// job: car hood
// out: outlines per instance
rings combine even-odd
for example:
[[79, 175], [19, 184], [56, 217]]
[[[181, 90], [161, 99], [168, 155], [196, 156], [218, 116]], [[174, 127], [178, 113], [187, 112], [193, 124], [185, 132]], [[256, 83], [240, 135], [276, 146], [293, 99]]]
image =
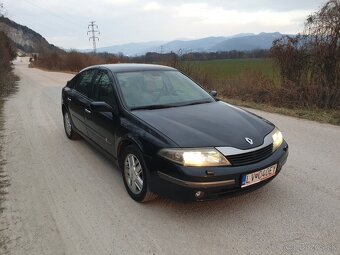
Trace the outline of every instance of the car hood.
[[[223, 102], [218, 102], [186, 106], [161, 109], [145, 110], [136, 110], [131, 112], [136, 116], [162, 133], [175, 142], [180, 147], [215, 147], [228, 146], [243, 149], [248, 149], [260, 146], [263, 142], [266, 135], [273, 130], [274, 126], [269, 122], [257, 116]], [[252, 145], [246, 141], [246, 137], [250, 138], [254, 141]]]

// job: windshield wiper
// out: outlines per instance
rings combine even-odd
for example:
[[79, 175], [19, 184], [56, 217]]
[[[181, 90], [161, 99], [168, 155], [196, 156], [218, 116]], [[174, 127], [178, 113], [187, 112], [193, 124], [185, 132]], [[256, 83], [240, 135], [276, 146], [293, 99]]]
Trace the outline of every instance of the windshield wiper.
[[132, 110], [147, 110], [160, 109], [167, 108], [176, 107], [180, 105], [163, 104], [158, 104], [160, 105], [155, 105], [143, 106], [133, 107], [129, 109]]
[[202, 104], [214, 102], [215, 101], [205, 100], [203, 101], [196, 101], [188, 103], [180, 104], [163, 104], [155, 105], [143, 106], [133, 107], [129, 109], [131, 110], [148, 110], [159, 109], [175, 107], [187, 106], [191, 105]]

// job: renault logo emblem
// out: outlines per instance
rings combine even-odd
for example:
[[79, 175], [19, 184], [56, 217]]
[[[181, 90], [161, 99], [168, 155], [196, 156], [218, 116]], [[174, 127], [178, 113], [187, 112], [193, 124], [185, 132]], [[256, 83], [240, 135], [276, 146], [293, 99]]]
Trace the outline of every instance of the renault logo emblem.
[[245, 139], [248, 143], [252, 145], [253, 144], [253, 140], [247, 137], [245, 137]]

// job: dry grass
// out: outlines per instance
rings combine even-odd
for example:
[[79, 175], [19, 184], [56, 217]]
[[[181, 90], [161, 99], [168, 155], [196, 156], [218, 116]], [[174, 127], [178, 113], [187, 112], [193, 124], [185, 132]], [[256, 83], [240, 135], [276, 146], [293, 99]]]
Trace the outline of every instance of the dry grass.
[[87, 54], [74, 51], [66, 53], [61, 54], [55, 53], [40, 56], [37, 61], [31, 64], [32, 67], [36, 67], [47, 70], [55, 71], [59, 71], [78, 72], [82, 69], [89, 66], [101, 64], [106, 64], [117, 63], [119, 62], [119, 58], [113, 55], [106, 54], [102, 54], [98, 55], [88, 54]]
[[316, 108], [315, 109], [297, 108], [292, 109], [280, 107], [275, 107], [267, 104], [257, 103], [250, 101], [244, 101], [237, 99], [221, 97], [220, 99], [227, 102], [238, 106], [251, 108], [260, 110], [268, 112], [276, 113], [299, 118], [315, 121], [322, 123], [327, 123], [340, 126], [340, 110], [324, 110]]
[[16, 91], [16, 83], [18, 79], [11, 71], [10, 68], [6, 70], [0, 70], [0, 251], [6, 254], [7, 250], [6, 251], [6, 246], [9, 240], [7, 236], [2, 233], [6, 228], [6, 222], [4, 222], [1, 216], [5, 208], [4, 207], [3, 203], [5, 200], [5, 196], [7, 193], [7, 187], [11, 184], [8, 175], [4, 172], [3, 167], [5, 163], [6, 163], [2, 153], [3, 147], [4, 138], [3, 133], [4, 135], [4, 122], [5, 122], [3, 114], [3, 106], [6, 98], [12, 94]]

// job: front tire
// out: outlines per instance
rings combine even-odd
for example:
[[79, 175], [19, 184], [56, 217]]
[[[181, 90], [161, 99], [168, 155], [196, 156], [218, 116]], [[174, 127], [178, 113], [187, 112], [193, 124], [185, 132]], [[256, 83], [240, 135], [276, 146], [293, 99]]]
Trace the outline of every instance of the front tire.
[[155, 199], [157, 196], [149, 190], [149, 186], [147, 169], [142, 154], [138, 148], [133, 145], [129, 145], [131, 146], [127, 146], [121, 156], [121, 162], [122, 174], [125, 187], [127, 191], [131, 198], [138, 202], [146, 202]]
[[72, 140], [75, 140], [79, 138], [79, 136], [74, 129], [70, 115], [68, 111], [66, 109], [63, 114], [64, 127], [65, 133], [68, 138]]

